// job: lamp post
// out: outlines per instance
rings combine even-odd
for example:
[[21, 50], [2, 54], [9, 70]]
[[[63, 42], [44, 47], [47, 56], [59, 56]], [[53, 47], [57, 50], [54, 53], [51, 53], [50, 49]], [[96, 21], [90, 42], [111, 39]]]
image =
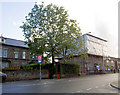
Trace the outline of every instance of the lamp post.
[[103, 62], [103, 71], [105, 71], [105, 65], [104, 60], [106, 60], [105, 55], [104, 57], [104, 53], [103, 46], [105, 45], [102, 45], [102, 50]]

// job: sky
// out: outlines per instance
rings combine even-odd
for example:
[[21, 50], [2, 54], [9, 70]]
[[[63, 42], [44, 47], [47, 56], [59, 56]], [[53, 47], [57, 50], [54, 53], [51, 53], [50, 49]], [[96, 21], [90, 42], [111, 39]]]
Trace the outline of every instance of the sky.
[[82, 34], [84, 34], [90, 32], [91, 32], [92, 35], [102, 38], [108, 41], [108, 54], [113, 57], [118, 57], [118, 4], [119, 0], [0, 0], [0, 36], [1, 34], [5, 37], [12, 38], [20, 40], [24, 40], [24, 38], [22, 30], [21, 31], [20, 27], [25, 20], [25, 17], [30, 11], [33, 7], [36, 1], [39, 4], [44, 1], [45, 5], [52, 3], [57, 5], [59, 6], [63, 6], [68, 12], [70, 18], [73, 19], [77, 20], [81, 29]]

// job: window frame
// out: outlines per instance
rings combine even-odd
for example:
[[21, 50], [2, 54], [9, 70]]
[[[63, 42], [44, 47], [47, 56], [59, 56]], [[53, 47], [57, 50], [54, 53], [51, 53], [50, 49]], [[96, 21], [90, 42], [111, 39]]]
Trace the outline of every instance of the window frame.
[[[14, 58], [20, 58], [19, 57], [19, 53], [20, 52], [16, 51], [14, 53]], [[16, 56], [17, 53], [17, 57]]]
[[22, 59], [26, 59], [26, 52], [24, 50], [22, 53]]
[[3, 51], [1, 47], [0, 49], [0, 57], [4, 56], [3, 55]]
[[8, 52], [7, 54], [8, 50], [9, 49], [3, 49], [3, 57], [7, 57], [7, 56]]

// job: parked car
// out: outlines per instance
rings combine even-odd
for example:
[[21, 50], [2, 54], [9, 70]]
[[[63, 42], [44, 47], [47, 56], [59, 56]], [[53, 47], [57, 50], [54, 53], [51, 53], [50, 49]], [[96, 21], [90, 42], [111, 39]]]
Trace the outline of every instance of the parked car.
[[31, 60], [33, 61], [29, 62], [29, 64], [33, 64], [39, 62], [36, 60]]
[[7, 77], [8, 76], [4, 73], [0, 71], [0, 83], [5, 81]]

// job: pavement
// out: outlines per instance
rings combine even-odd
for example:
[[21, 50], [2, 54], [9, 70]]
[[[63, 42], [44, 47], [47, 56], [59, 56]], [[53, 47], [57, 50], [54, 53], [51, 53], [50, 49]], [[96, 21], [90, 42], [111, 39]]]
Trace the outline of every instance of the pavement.
[[112, 87], [117, 89], [120, 90], [120, 89], [118, 81], [115, 81], [109, 84], [112, 86]]

